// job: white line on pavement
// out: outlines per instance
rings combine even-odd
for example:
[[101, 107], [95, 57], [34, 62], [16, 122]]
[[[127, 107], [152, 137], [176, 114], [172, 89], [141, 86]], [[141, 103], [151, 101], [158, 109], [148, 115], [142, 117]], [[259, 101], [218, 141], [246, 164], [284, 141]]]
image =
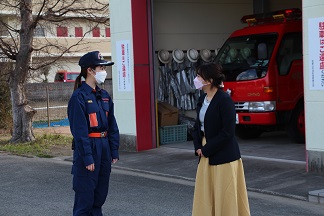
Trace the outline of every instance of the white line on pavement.
[[251, 159], [267, 161], [278, 162], [294, 164], [302, 165], [306, 165], [306, 162], [304, 161], [291, 160], [283, 159], [272, 158], [262, 157], [254, 156], [242, 155], [242, 158]]

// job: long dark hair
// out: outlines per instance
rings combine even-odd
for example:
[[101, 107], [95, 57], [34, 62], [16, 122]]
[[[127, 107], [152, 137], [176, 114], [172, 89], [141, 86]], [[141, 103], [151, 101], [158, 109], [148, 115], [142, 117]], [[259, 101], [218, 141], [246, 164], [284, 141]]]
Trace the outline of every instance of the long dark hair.
[[[80, 87], [82, 83], [81, 78], [82, 80], [82, 76], [85, 80], [87, 77], [87, 70], [89, 67], [85, 68], [81, 68], [81, 71], [77, 78], [76, 78], [74, 86], [74, 90], [75, 90]], [[96, 66], [90, 66], [91, 69], [95, 70]]]

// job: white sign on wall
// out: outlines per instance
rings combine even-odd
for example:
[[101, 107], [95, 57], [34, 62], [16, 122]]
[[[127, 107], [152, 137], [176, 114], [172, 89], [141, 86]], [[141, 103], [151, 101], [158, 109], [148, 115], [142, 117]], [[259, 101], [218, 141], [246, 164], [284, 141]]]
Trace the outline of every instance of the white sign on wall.
[[309, 82], [310, 90], [324, 90], [324, 17], [320, 17], [322, 18], [315, 18], [309, 19], [308, 24], [309, 29], [308, 32], [309, 56]]
[[132, 89], [131, 79], [130, 70], [130, 52], [129, 41], [125, 40], [127, 41], [117, 41], [116, 44], [117, 63], [118, 81], [118, 91], [131, 91]]

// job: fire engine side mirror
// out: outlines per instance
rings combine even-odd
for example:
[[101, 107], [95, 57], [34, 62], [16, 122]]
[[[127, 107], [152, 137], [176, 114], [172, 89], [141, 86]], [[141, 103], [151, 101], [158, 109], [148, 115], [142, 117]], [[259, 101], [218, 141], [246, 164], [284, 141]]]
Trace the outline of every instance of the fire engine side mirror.
[[267, 55], [268, 51], [267, 52], [267, 47], [266, 43], [260, 43], [257, 48], [258, 50], [257, 55], [258, 53], [258, 58], [259, 60], [263, 60], [267, 59]]

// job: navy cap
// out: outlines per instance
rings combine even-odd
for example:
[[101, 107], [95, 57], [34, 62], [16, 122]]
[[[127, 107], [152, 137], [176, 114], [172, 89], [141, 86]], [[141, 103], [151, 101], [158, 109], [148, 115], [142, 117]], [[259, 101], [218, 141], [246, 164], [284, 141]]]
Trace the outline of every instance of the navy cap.
[[114, 62], [104, 60], [104, 59], [100, 52], [98, 51], [91, 51], [93, 52], [89, 52], [81, 57], [79, 61], [79, 66], [80, 64], [81, 68], [87, 68], [91, 66], [100, 66], [98, 65], [110, 66], [114, 64]]

